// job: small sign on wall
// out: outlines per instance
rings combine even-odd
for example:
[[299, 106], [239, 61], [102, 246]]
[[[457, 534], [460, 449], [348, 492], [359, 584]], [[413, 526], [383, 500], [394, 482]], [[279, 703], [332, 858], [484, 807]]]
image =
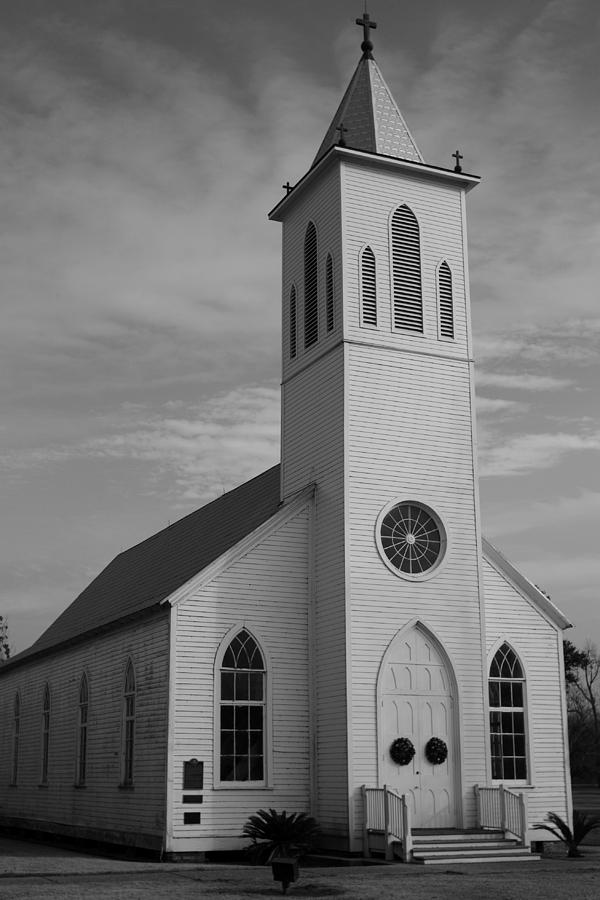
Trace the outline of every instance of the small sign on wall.
[[194, 758], [188, 761], [184, 761], [183, 782], [183, 790], [203, 790], [203, 779], [204, 763]]

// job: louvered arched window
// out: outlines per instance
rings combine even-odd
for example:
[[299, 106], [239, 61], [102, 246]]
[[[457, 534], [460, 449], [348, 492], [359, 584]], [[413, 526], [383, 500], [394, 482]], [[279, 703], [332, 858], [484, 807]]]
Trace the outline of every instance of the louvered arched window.
[[309, 222], [306, 230], [304, 246], [304, 344], [306, 349], [318, 341], [318, 280], [317, 257], [317, 235], [316, 228], [313, 222]]
[[334, 328], [334, 285], [333, 262], [332, 254], [328, 253], [326, 258], [325, 277], [326, 309], [326, 316], [327, 332], [331, 332]]
[[375, 256], [371, 247], [367, 246], [362, 250], [360, 258], [360, 285], [361, 307], [361, 326], [376, 327], [378, 322], [377, 317], [376, 270], [376, 265]]
[[447, 262], [443, 260], [438, 269], [438, 288], [439, 310], [439, 332], [441, 338], [454, 339], [453, 287], [451, 270]]
[[393, 328], [423, 333], [423, 316], [420, 245], [420, 232], [417, 220], [413, 212], [405, 204], [396, 209], [392, 217], [391, 226], [392, 265], [393, 283]]
[[88, 727], [89, 695], [87, 675], [84, 673], [81, 678], [79, 691], [78, 714], [77, 749], [76, 784], [82, 787], [86, 781], [87, 769]]
[[521, 664], [515, 652], [507, 643], [503, 643], [494, 656], [490, 666], [489, 677], [490, 740], [491, 754], [492, 778], [500, 781], [527, 780], [527, 772], [525, 694], [525, 680]]
[[50, 720], [51, 710], [50, 686], [46, 683], [43, 694], [42, 709], [42, 746], [41, 769], [41, 784], [45, 786], [48, 782], [49, 754]]
[[290, 292], [289, 328], [289, 346], [290, 358], [293, 359], [297, 356], [297, 298], [295, 285], [293, 285]]
[[255, 639], [244, 627], [230, 642], [223, 656], [219, 673], [220, 703], [220, 780], [225, 783], [238, 782], [264, 782], [266, 777], [265, 766], [266, 686], [266, 670], [263, 656]]
[[134, 766], [135, 732], [136, 702], [136, 684], [134, 668], [131, 659], [127, 664], [124, 684], [123, 701], [122, 739], [121, 762], [121, 783], [124, 788], [133, 786]]
[[21, 721], [21, 704], [19, 692], [17, 693], [14, 700], [13, 715], [13, 735], [11, 784], [15, 786], [18, 782], [19, 762], [20, 729]]

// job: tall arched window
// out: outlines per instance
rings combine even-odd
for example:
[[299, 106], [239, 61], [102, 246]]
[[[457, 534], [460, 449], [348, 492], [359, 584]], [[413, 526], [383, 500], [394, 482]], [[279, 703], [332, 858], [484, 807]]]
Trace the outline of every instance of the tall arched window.
[[14, 700], [13, 717], [13, 736], [11, 784], [15, 786], [18, 782], [19, 760], [20, 727], [21, 713], [21, 704], [19, 692], [17, 693]]
[[368, 246], [362, 250], [360, 257], [360, 291], [361, 311], [360, 322], [362, 326], [372, 327], [376, 327], [378, 322], [377, 315], [376, 272], [376, 265], [375, 256], [371, 248]]
[[318, 281], [317, 258], [317, 234], [315, 224], [311, 221], [306, 228], [304, 247], [304, 344], [306, 348], [317, 342], [318, 338]]
[[220, 673], [220, 782], [264, 782], [266, 777], [265, 755], [266, 701], [266, 670], [264, 660], [256, 641], [246, 629], [242, 629], [229, 644], [223, 656]]
[[84, 785], [86, 781], [87, 767], [87, 740], [88, 718], [88, 710], [89, 696], [87, 675], [83, 673], [80, 683], [78, 711], [77, 755], [76, 784], [80, 786]]
[[41, 770], [41, 784], [46, 785], [48, 782], [49, 752], [50, 721], [51, 709], [50, 689], [47, 683], [44, 688], [42, 708], [42, 747]]
[[330, 332], [334, 329], [334, 286], [333, 263], [332, 255], [328, 252], [326, 259], [325, 279], [326, 307], [326, 315], [327, 331]]
[[527, 779], [527, 765], [525, 717], [525, 681], [522, 666], [515, 652], [507, 643], [503, 643], [496, 653], [491, 663], [489, 675], [490, 739], [491, 752], [492, 778], [498, 781]]
[[290, 358], [293, 359], [297, 356], [297, 298], [295, 285], [292, 285], [290, 293], [289, 329], [289, 346]]
[[452, 274], [449, 266], [447, 262], [443, 261], [439, 267], [438, 272], [439, 323], [439, 332], [441, 338], [454, 339], [453, 295]]
[[413, 212], [405, 204], [396, 209], [392, 217], [391, 226], [392, 267], [393, 281], [393, 328], [423, 333], [423, 314], [421, 272], [420, 239], [419, 224]]
[[127, 664], [124, 687], [123, 700], [122, 754], [122, 775], [121, 780], [122, 786], [127, 787], [133, 785], [134, 754], [135, 735], [136, 691], [135, 675], [132, 663], [130, 659]]

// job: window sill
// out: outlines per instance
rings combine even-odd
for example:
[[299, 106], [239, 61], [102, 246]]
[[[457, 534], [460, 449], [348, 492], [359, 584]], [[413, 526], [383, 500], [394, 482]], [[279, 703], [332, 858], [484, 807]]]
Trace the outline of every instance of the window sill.
[[215, 784], [212, 789], [216, 791], [222, 790], [226, 791], [237, 790], [248, 791], [252, 790], [259, 791], [273, 791], [274, 787], [267, 784], [259, 784], [248, 782], [233, 782], [227, 783], [223, 783]]
[[492, 781], [491, 787], [498, 787], [502, 786], [512, 791], [525, 790], [534, 790], [536, 786], [530, 783], [512, 781]]

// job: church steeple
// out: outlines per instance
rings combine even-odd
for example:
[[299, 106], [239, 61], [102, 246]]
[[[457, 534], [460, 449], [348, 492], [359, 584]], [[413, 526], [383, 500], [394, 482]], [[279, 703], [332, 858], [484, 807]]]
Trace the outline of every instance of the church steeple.
[[412, 136], [372, 54], [373, 45], [369, 38], [369, 30], [376, 27], [366, 12], [362, 19], [357, 19], [356, 23], [364, 28], [364, 39], [361, 45], [363, 53], [348, 87], [313, 161], [313, 165], [333, 146], [340, 142], [340, 133], [345, 145], [353, 149], [422, 163], [424, 160]]

